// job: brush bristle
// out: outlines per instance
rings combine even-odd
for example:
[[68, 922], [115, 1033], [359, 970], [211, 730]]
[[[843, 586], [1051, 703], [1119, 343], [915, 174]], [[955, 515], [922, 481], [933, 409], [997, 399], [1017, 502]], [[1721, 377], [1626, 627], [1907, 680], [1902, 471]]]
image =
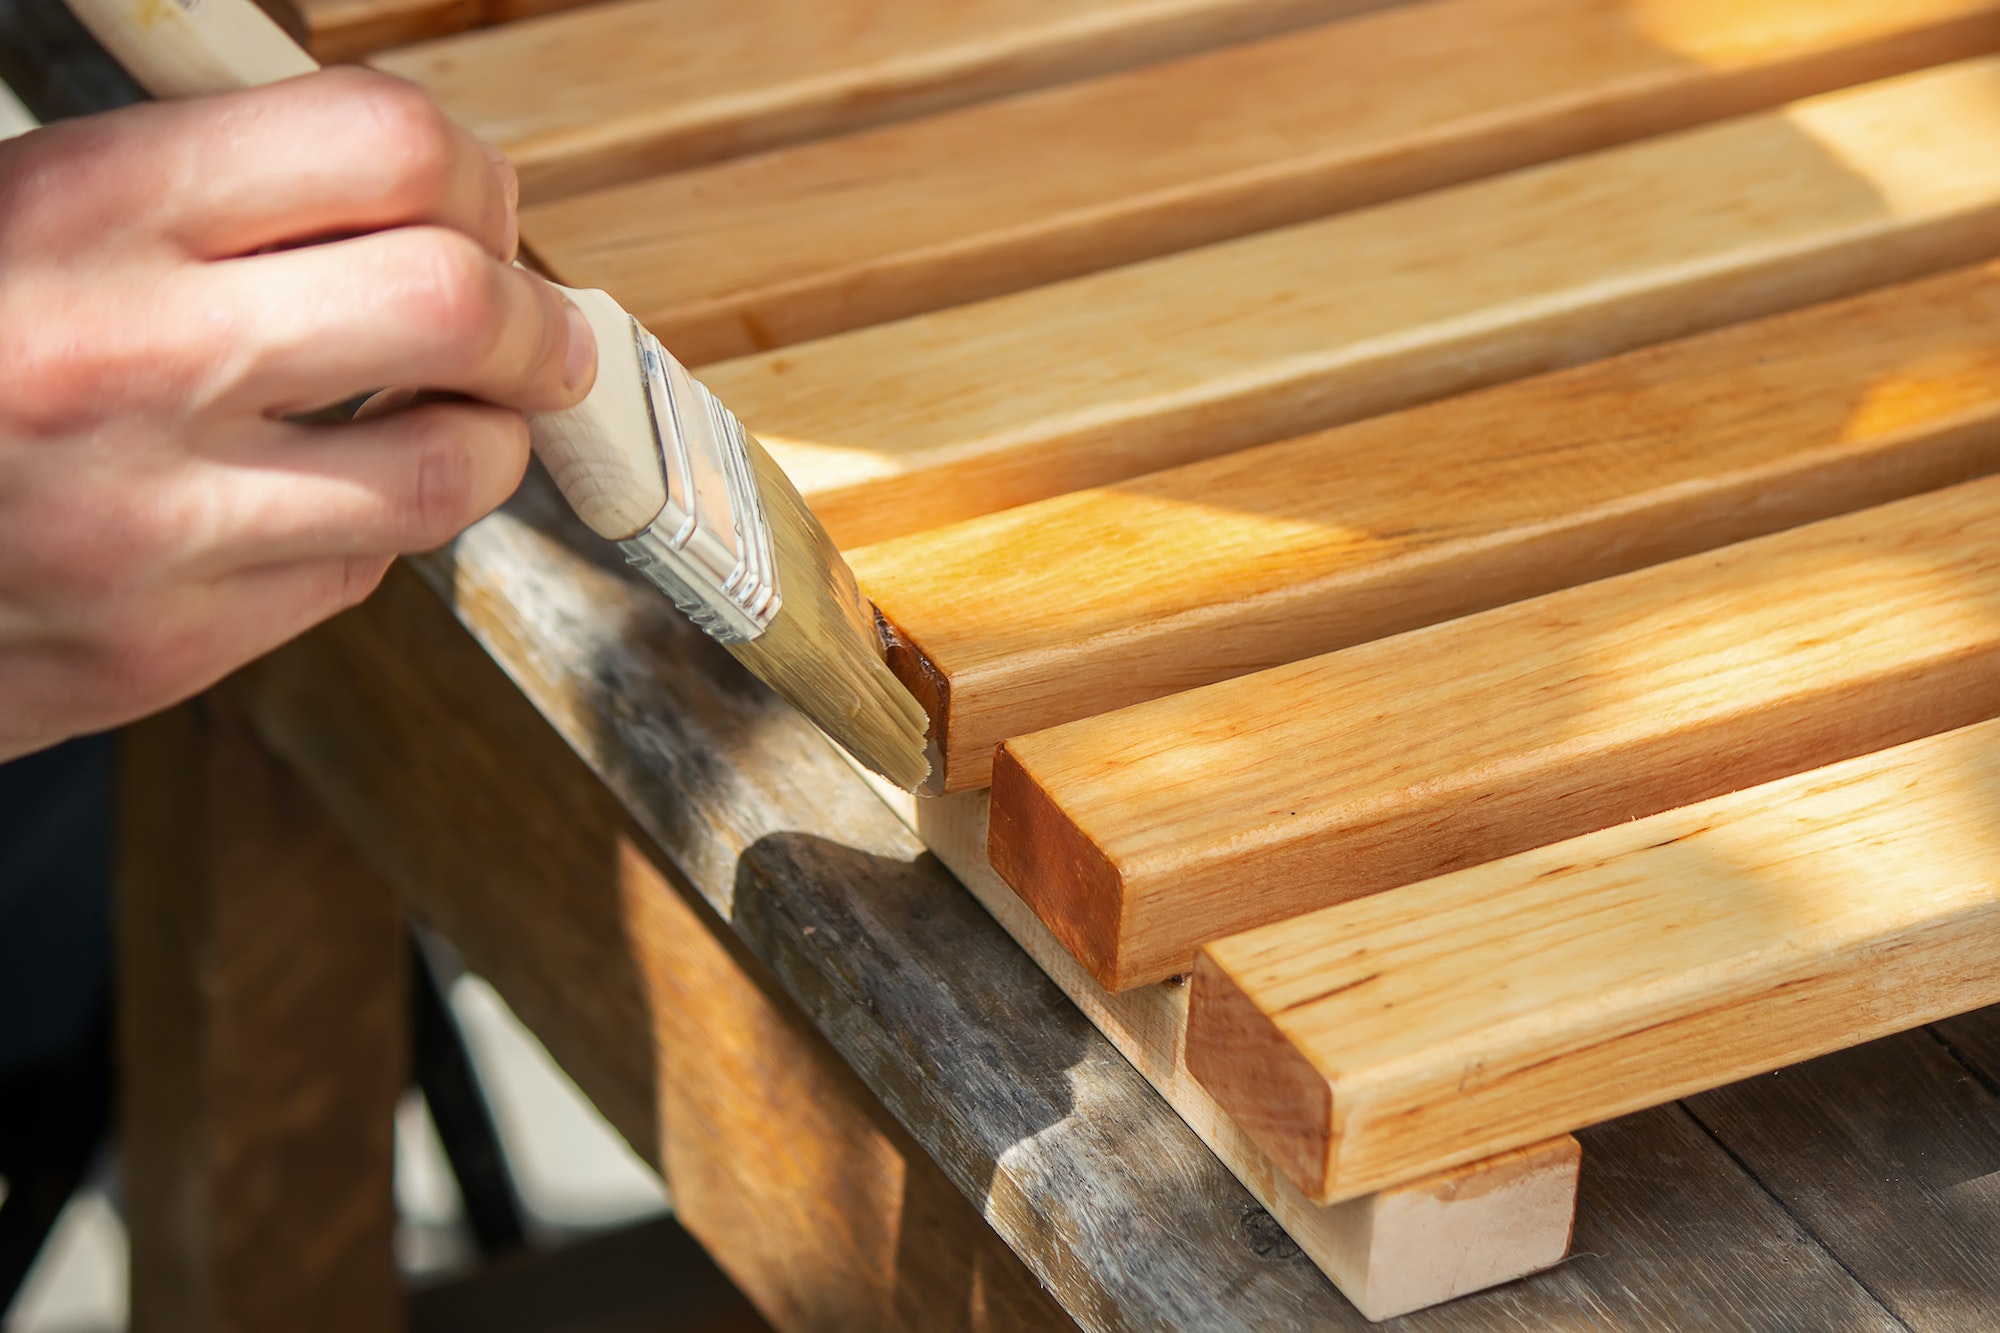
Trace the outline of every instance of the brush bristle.
[[864, 764], [906, 790], [923, 788], [933, 768], [927, 751], [929, 720], [922, 706], [886, 665], [872, 610], [863, 599], [849, 567], [780, 467], [751, 439], [750, 456], [774, 540], [781, 609], [766, 632], [751, 642], [730, 645], [730, 652]]

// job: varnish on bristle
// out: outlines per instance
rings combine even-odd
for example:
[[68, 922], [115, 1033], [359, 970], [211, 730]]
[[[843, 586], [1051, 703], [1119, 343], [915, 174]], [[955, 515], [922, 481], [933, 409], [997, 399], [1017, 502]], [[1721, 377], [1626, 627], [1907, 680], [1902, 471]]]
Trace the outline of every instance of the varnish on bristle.
[[781, 609], [767, 630], [753, 641], [728, 645], [731, 652], [755, 674], [798, 707], [862, 763], [907, 790], [918, 791], [932, 774], [927, 752], [929, 721], [922, 707], [885, 664], [873, 616], [842, 556], [782, 470], [753, 439], [748, 449], [774, 541]]

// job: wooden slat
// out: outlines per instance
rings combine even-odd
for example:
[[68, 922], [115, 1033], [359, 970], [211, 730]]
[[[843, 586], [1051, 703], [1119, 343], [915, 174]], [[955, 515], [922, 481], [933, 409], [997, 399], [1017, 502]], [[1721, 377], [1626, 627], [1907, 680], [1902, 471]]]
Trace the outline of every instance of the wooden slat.
[[1941, 68], [1682, 133], [707, 368], [702, 376], [773, 449], [844, 546], [850, 547], [1822, 299], [1982, 257], [2000, 246], [2000, 61], [1982, 60]]
[[987, 796], [982, 792], [923, 802], [864, 775], [951, 871], [1110, 1040], [1365, 1316], [1374, 1321], [1427, 1307], [1549, 1267], [1564, 1257], [1574, 1220], [1580, 1150], [1574, 1137], [1565, 1136], [1324, 1208], [1306, 1199], [1273, 1166], [1186, 1070], [1187, 987], [1157, 984], [1113, 996], [1097, 985], [992, 870], [986, 860]]
[[[1330, 1198], [1771, 1069], [2000, 999], [2000, 846], [1991, 829], [2000, 791], [2000, 722], [1985, 722], [1210, 944], [1194, 973], [1188, 1064], [1251, 1136], [1310, 1194]], [[1807, 649], [1796, 669], [1816, 669]]]
[[521, 172], [523, 198], [537, 199], [897, 119], [1268, 34], [1374, 7], [1386, 0], [709, 0], [614, 0], [379, 55], [370, 63], [424, 84], [464, 125], [507, 150]]
[[[1986, 1328], [2000, 1324], [2000, 1278], [1991, 1261], [2000, 1233], [2000, 1097], [1956, 1059], [1931, 1029], [1909, 1032], [1700, 1095], [1687, 1103], [1690, 1113], [1740, 1160], [1910, 1328]], [[1988, 1008], [1939, 1025], [1946, 1030], [2000, 1030], [2000, 1015]], [[1865, 1162], [1865, 1174], [1848, 1168]]]
[[2000, 464], [2000, 265], [1953, 273], [1103, 488], [1061, 497], [853, 552], [853, 566], [899, 638], [892, 662], [928, 707], [951, 791], [987, 784], [994, 750], [1009, 737], [1978, 475]]
[[1008, 741], [994, 767], [993, 864], [1107, 986], [1117, 989], [1185, 971], [1202, 941], [1991, 716], [2000, 699], [2000, 479], [1985, 479], [1526, 601]]
[[482, 25], [482, 7], [478, 0], [267, 0], [266, 9], [322, 63], [353, 62], [389, 47], [455, 34]]
[[371, 874], [236, 712], [204, 699], [139, 724], [121, 737], [118, 1022], [124, 1214], [131, 1238], [132, 1319], [135, 1329], [240, 1332], [281, 1328], [326, 1333], [402, 1327], [403, 1295], [393, 1256], [392, 1117], [408, 1079], [405, 919], [391, 890]]
[[2000, 47], [2000, 0], [1761, 0], [1670, 9], [1648, 0], [1438, 0], [1178, 62], [901, 125], [567, 198], [523, 211], [522, 233], [542, 263], [569, 285], [608, 288], [687, 362], [699, 364], [900, 318], [1821, 93]]

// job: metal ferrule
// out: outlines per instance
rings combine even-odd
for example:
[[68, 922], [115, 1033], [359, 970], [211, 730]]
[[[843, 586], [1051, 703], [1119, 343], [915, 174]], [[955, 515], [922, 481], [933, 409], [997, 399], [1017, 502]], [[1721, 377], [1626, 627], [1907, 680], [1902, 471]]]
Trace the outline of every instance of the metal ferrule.
[[619, 543], [624, 555], [711, 636], [726, 644], [754, 640], [767, 629], [781, 607], [773, 540], [748, 453], [747, 437], [739, 421], [634, 319], [632, 325], [668, 493], [665, 506], [644, 531]]

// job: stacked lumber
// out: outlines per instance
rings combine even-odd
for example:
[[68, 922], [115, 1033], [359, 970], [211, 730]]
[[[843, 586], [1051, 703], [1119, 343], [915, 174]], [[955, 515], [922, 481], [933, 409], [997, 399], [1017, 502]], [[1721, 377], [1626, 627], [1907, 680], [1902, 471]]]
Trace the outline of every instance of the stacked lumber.
[[888, 631], [891, 663], [932, 713], [942, 796], [891, 804], [1369, 1317], [1400, 1313], [1554, 1263], [1568, 1242], [1579, 1128], [1994, 1000], [1992, 804], [2000, 789], [2000, 180], [2000, 0], [737, 0], [298, 0], [297, 31], [420, 83], [521, 167], [524, 248], [560, 280], [606, 287], [676, 349], [769, 445], [850, 556]]

